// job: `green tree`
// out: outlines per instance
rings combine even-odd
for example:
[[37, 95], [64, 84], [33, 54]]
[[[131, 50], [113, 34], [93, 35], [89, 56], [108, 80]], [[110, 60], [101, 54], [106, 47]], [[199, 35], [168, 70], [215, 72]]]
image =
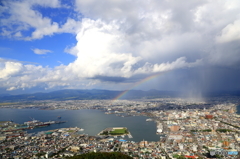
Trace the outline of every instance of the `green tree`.
[[76, 156], [71, 157], [67, 157], [67, 159], [131, 159], [133, 158], [129, 156], [119, 152], [110, 152], [112, 153], [104, 152], [96, 152], [98, 153], [90, 152], [92, 153], [88, 153]]
[[39, 157], [45, 155], [45, 153], [44, 152], [40, 152], [35, 155], [35, 156]]
[[184, 156], [180, 156], [176, 159], [186, 159]]

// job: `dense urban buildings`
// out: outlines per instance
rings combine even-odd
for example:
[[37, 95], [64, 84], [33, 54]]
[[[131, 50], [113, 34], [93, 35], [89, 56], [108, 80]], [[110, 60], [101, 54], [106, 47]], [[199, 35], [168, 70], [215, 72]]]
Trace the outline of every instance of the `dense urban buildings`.
[[45, 158], [63, 158], [67, 156], [79, 155], [84, 153], [93, 152], [121, 152], [135, 158], [159, 158], [163, 159], [170, 158], [208, 158], [212, 156], [216, 157], [223, 156], [224, 158], [239, 159], [240, 144], [240, 131], [239, 122], [240, 116], [236, 113], [238, 104], [240, 99], [236, 97], [228, 97], [224, 99], [212, 98], [207, 101], [197, 102], [175, 98], [165, 98], [150, 100], [120, 100], [116, 101], [104, 100], [50, 101], [36, 101], [32, 103], [24, 104], [19, 103], [12, 105], [5, 104], [0, 107], [5, 108], [11, 108], [26, 109], [30, 108], [47, 109], [97, 109], [105, 112], [105, 114], [113, 114], [124, 117], [131, 116], [148, 116], [147, 122], [156, 122], [156, 132], [159, 136], [159, 141], [145, 141], [137, 142], [131, 141], [131, 136], [124, 140], [122, 135], [109, 135], [104, 136], [100, 135], [90, 136], [81, 132], [81, 128], [64, 128], [46, 131], [41, 131], [37, 134], [33, 135], [20, 130], [15, 130], [18, 124], [11, 121], [1, 122], [0, 146], [0, 156], [3, 158], [36, 158], [40, 157]]

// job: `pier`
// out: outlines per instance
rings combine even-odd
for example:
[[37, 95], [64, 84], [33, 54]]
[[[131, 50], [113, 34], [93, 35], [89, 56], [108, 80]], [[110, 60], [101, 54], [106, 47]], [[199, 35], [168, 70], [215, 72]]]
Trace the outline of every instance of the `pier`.
[[7, 127], [2, 131], [7, 132], [12, 132], [21, 131], [29, 129], [33, 129], [36, 128], [49, 126], [53, 124], [59, 124], [67, 122], [68, 121], [54, 121], [42, 122], [38, 120], [34, 120], [30, 121], [24, 122], [24, 124], [18, 124], [11, 121], [10, 122]]

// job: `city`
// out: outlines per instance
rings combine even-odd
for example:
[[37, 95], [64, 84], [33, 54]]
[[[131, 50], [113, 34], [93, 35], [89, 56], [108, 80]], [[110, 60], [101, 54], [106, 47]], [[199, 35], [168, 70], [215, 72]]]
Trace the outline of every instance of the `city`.
[[147, 122], [156, 122], [156, 132], [159, 136], [159, 141], [148, 141], [134, 142], [129, 138], [125, 140], [112, 136], [90, 136], [87, 134], [81, 133], [80, 128], [64, 128], [42, 132], [41, 131], [33, 136], [22, 131], [5, 131], [11, 129], [17, 124], [11, 121], [1, 122], [1, 149], [0, 153], [3, 158], [36, 158], [40, 157], [53, 158], [71, 156], [77, 155], [89, 152], [121, 152], [135, 158], [177, 158], [181, 157], [190, 158], [208, 158], [212, 156], [217, 157], [223, 156], [225, 158], [239, 158], [240, 144], [240, 129], [239, 125], [240, 115], [236, 113], [238, 104], [240, 100], [238, 97], [226, 97], [225, 99], [211, 98], [206, 102], [196, 102], [179, 98], [169, 98], [142, 100], [137, 101], [133, 100], [120, 100], [116, 101], [108, 100], [84, 100], [59, 102], [55, 101], [36, 101], [27, 105], [23, 104], [7, 105], [2, 105], [1, 108], [34, 109], [34, 108], [41, 109], [93, 109], [101, 111], [106, 114], [114, 114], [121, 117], [136, 116], [148, 116]]

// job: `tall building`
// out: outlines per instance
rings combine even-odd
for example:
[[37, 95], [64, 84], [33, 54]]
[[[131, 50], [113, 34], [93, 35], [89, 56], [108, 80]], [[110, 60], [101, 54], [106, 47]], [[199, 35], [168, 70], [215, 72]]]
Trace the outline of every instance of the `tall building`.
[[230, 146], [229, 145], [229, 142], [227, 141], [223, 141], [223, 145], [226, 147]]
[[183, 144], [179, 144], [179, 149], [182, 150], [183, 150], [183, 146], [184, 148]]
[[146, 147], [148, 145], [148, 141], [143, 140], [143, 142], [142, 140], [139, 144], [140, 147]]
[[197, 147], [197, 145], [193, 145], [193, 151], [196, 152], [197, 150], [198, 145]]

